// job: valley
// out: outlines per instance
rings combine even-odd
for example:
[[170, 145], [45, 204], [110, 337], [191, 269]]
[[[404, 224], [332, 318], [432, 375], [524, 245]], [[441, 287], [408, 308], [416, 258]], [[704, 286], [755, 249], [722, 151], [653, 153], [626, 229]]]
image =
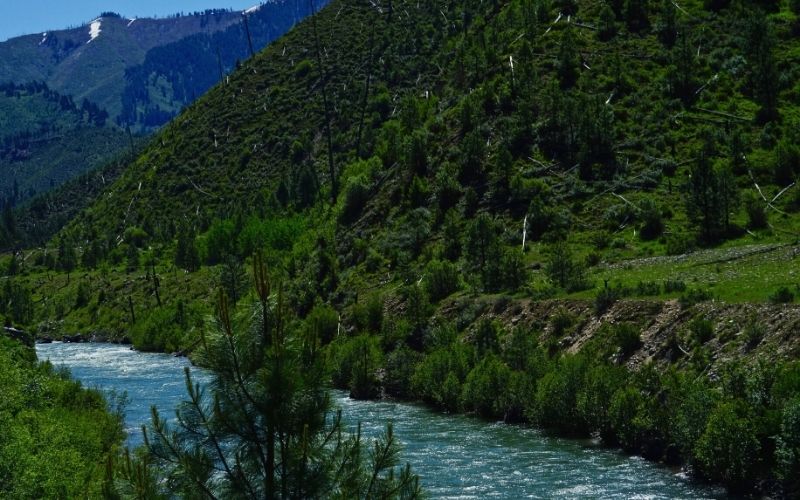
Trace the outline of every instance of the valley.
[[[189, 383], [181, 432], [172, 435], [155, 414], [149, 450], [119, 460], [108, 487], [171, 493], [250, 491], [243, 496], [314, 496], [320, 487], [348, 495], [417, 498], [425, 487], [422, 465], [402, 466], [400, 424], [384, 428], [369, 459], [345, 461], [348, 453], [361, 457], [359, 439], [349, 437], [328, 396], [331, 388], [345, 392], [353, 403], [387, 399], [421, 403], [445, 416], [423, 413], [412, 418], [459, 422], [466, 413], [481, 430], [497, 421], [534, 427], [554, 436], [589, 440], [686, 471], [694, 480], [724, 487], [729, 494], [793, 498], [800, 492], [800, 306], [800, 127], [798, 42], [800, 7], [797, 2], [632, 0], [603, 2], [530, 0], [441, 2], [330, 0], [264, 49], [241, 60], [146, 140], [137, 143], [109, 166], [114, 175], [90, 174], [21, 209], [5, 211], [1, 228], [11, 249], [0, 258], [0, 315], [32, 338], [129, 342], [140, 351], [184, 354], [212, 375], [214, 407]], [[335, 464], [374, 480], [302, 479]], [[246, 475], [218, 449], [228, 439], [236, 441]], [[148, 81], [148, 92], [160, 92], [161, 77]], [[566, 488], [564, 495], [591, 496], [591, 492]], [[510, 426], [501, 433], [539, 434]], [[149, 69], [168, 66], [152, 58]]]

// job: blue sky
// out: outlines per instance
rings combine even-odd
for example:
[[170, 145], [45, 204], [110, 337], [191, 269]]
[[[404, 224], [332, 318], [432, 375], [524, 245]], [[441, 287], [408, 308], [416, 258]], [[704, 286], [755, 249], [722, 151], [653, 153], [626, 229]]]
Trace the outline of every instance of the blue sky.
[[0, 41], [24, 34], [38, 33], [80, 25], [92, 20], [105, 11], [113, 11], [129, 17], [141, 17], [164, 16], [180, 12], [189, 12], [203, 10], [210, 8], [225, 8], [242, 9], [258, 4], [260, 0], [0, 0]]

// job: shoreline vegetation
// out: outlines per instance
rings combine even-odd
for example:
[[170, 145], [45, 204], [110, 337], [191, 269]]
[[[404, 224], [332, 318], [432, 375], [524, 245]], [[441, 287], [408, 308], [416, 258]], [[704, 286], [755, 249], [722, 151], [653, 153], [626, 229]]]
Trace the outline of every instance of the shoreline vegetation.
[[[601, 444], [671, 466], [681, 466], [695, 479], [724, 485], [732, 492], [791, 496], [798, 458], [795, 420], [800, 409], [796, 395], [800, 387], [800, 362], [772, 362], [732, 358], [717, 365], [713, 372], [708, 372], [710, 349], [704, 345], [716, 340], [712, 322], [696, 317], [682, 334], [673, 336], [664, 346], [663, 358], [683, 358], [681, 366], [653, 363], [625, 365], [643, 345], [635, 322], [606, 322], [574, 353], [558, 345], [557, 338], [565, 339], [581, 320], [561, 305], [538, 334], [522, 325], [512, 329], [487, 315], [474, 319], [470, 328], [459, 334], [454, 323], [439, 319], [422, 339], [423, 349], [419, 353], [404, 345], [387, 349], [396, 338], [397, 320], [391, 322], [377, 309], [364, 312], [381, 335], [335, 335], [340, 326], [332, 310], [318, 310], [303, 322], [294, 320], [286, 327], [317, 347], [334, 388], [345, 389], [355, 399], [373, 399], [387, 396], [406, 401], [417, 401], [440, 411], [467, 413], [480, 419], [528, 424], [558, 436], [598, 439]], [[745, 328], [761, 330], [744, 334], [743, 348], [756, 341], [763, 342], [764, 328], [754, 320]], [[240, 322], [257, 303], [249, 293], [241, 301]]]

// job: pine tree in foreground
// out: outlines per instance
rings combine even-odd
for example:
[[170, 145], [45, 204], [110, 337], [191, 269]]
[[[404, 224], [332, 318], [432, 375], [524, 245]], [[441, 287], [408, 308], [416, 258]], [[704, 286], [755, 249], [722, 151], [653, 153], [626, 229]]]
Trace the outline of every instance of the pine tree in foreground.
[[241, 325], [233, 319], [224, 295], [220, 295], [217, 318], [213, 328], [204, 336], [198, 353], [201, 363], [212, 371], [212, 380], [205, 389], [194, 382], [187, 367], [186, 382], [189, 399], [177, 409], [178, 424], [170, 427], [154, 407], [151, 427], [145, 430], [145, 446], [133, 456], [126, 452], [107, 486], [108, 496], [146, 498], [385, 498], [409, 499], [422, 497], [417, 475], [411, 473], [410, 465], [397, 468], [400, 448], [390, 425], [382, 436], [367, 446], [359, 431], [354, 435], [347, 433], [340, 412], [333, 411], [319, 339], [311, 328], [297, 333], [288, 333], [282, 295], [273, 296], [263, 262], [257, 257], [253, 266], [258, 298], [248, 325]]

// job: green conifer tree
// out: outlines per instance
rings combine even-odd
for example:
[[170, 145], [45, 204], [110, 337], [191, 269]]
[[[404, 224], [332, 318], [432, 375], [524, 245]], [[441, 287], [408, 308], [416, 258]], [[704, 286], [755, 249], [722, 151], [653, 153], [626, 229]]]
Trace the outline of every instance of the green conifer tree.
[[113, 497], [146, 491], [149, 497], [226, 498], [267, 499], [282, 498], [386, 498], [413, 499], [421, 496], [418, 479], [407, 466], [398, 468], [399, 446], [390, 426], [367, 453], [360, 431], [353, 436], [345, 432], [341, 414], [333, 412], [330, 394], [326, 383], [326, 367], [315, 328], [290, 332], [282, 292], [273, 293], [262, 258], [255, 257], [254, 275], [258, 300], [253, 305], [251, 324], [240, 327], [224, 295], [220, 293], [217, 318], [213, 328], [203, 334], [197, 356], [214, 375], [207, 392], [194, 382], [187, 367], [186, 383], [189, 399], [178, 408], [178, 422], [174, 427], [167, 424], [154, 407], [152, 427], [145, 429], [145, 449], [140, 457], [125, 456], [106, 487]]

